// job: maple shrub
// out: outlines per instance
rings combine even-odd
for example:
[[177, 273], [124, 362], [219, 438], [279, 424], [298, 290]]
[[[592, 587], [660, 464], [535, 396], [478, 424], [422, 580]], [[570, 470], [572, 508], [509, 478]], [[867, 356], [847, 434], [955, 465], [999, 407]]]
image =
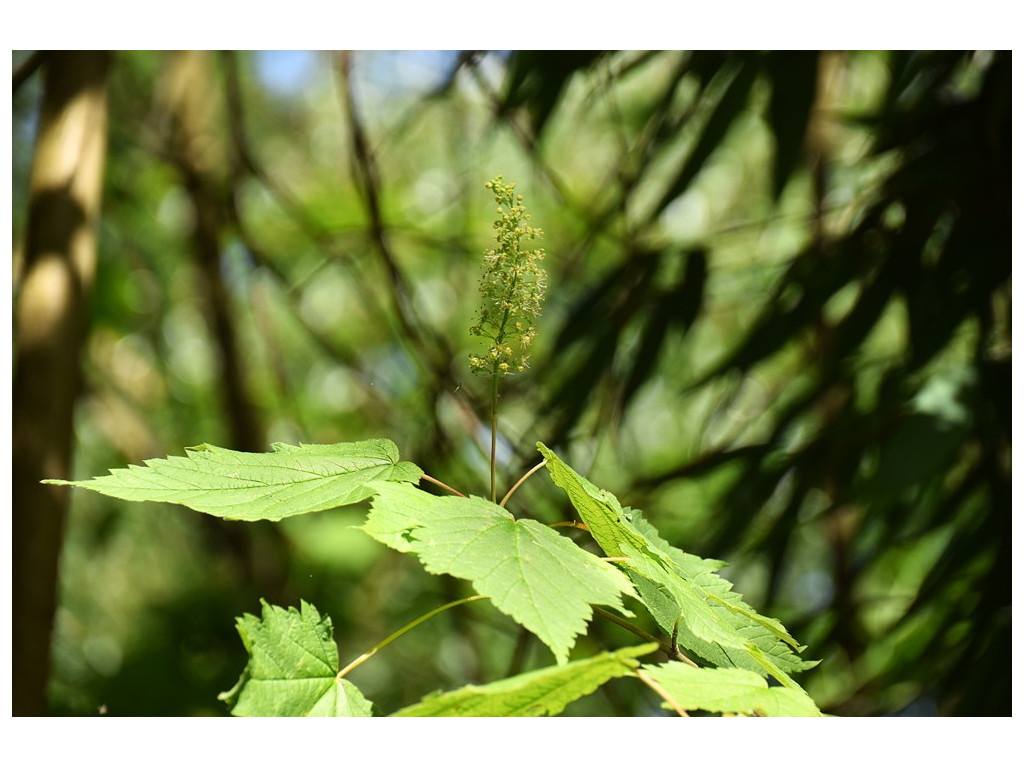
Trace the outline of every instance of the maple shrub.
[[[497, 201], [496, 246], [485, 254], [481, 309], [471, 333], [486, 340], [487, 350], [469, 358], [472, 372], [491, 377], [491, 458], [490, 499], [465, 495], [399, 457], [396, 445], [387, 438], [329, 445], [273, 445], [270, 454], [244, 453], [204, 444], [186, 450], [186, 456], [152, 460], [86, 481], [49, 480], [44, 482], [82, 487], [125, 500], [169, 502], [232, 521], [276, 520], [370, 500], [370, 512], [360, 529], [380, 543], [418, 558], [427, 572], [468, 580], [476, 594], [441, 606], [401, 628], [343, 667], [340, 663], [331, 620], [307, 602], [287, 609], [262, 602], [262, 616], [242, 615], [236, 626], [250, 658], [236, 686], [220, 696], [237, 716], [371, 716], [374, 706], [346, 676], [382, 648], [444, 610], [483, 598], [541, 640], [553, 653], [555, 664], [482, 685], [431, 695], [392, 714], [396, 716], [552, 716], [613, 678], [633, 678], [652, 689], [670, 711], [773, 716], [818, 716], [822, 713], [792, 675], [817, 664], [799, 657], [803, 650], [778, 620], [760, 615], [715, 572], [725, 564], [686, 553], [665, 541], [638, 510], [622, 507], [616, 497], [583, 477], [544, 444], [536, 443], [541, 460], [498, 501], [495, 474], [499, 381], [526, 368], [546, 285], [542, 250], [527, 247], [543, 233], [532, 225], [515, 185], [498, 177], [487, 184]], [[505, 504], [522, 483], [542, 468], [565, 494], [581, 520], [551, 526], [509, 514]], [[569, 653], [595, 613], [637, 634], [644, 643], [570, 661]], [[647, 610], [664, 633], [660, 639], [631, 624], [625, 597]], [[605, 557], [583, 549], [557, 529], [569, 526], [588, 531]], [[439, 496], [418, 487], [423, 481], [445, 490]]]

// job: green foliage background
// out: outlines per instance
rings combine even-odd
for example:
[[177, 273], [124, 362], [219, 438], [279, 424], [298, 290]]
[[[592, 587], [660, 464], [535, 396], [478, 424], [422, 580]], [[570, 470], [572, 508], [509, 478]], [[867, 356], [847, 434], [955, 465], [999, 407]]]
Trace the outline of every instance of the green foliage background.
[[[119, 53], [112, 70], [110, 137], [100, 252], [77, 416], [76, 479], [204, 442], [251, 450], [240, 441], [328, 443], [386, 437], [427, 472], [469, 493], [487, 495], [488, 386], [467, 371], [480, 258], [489, 243], [492, 202], [482, 183], [499, 173], [517, 182], [544, 237], [550, 287], [529, 372], [503, 382], [500, 487], [533, 464], [538, 440], [645, 515], [675, 547], [735, 564], [725, 572], [748, 604], [781, 621], [821, 664], [800, 679], [823, 711], [838, 714], [1010, 714], [1010, 53], [722, 53], [718, 52], [321, 53], [292, 59], [249, 53], [200, 55], [189, 86], [202, 94], [207, 130], [182, 150], [170, 81], [181, 61], [174, 53]], [[168, 505], [126, 503], [75, 492], [64, 549], [50, 701], [59, 714], [226, 714], [215, 695], [231, 686], [246, 662], [233, 617], [305, 599], [332, 617], [343, 664], [409, 620], [465, 592], [456, 580], [431, 575], [358, 531], [368, 505], [269, 523], [228, 523]], [[352, 673], [352, 681], [385, 712], [395, 711], [435, 689], [449, 690], [550, 664], [549, 651], [484, 604], [474, 603], [428, 621]], [[224, 379], [225, 343], [195, 251], [196, 200], [216, 211], [219, 264], [242, 379]], [[15, 290], [39, 82], [18, 87], [13, 99]], [[614, 680], [566, 714], [658, 714], [654, 695]], [[546, 523], [566, 519], [568, 509], [551, 483], [539, 475], [520, 489], [512, 505]], [[583, 656], [633, 642], [616, 626], [597, 622], [575, 649]], [[182, 156], [203, 156], [201, 196]], [[291, 62], [304, 66], [286, 85], [274, 77]]]

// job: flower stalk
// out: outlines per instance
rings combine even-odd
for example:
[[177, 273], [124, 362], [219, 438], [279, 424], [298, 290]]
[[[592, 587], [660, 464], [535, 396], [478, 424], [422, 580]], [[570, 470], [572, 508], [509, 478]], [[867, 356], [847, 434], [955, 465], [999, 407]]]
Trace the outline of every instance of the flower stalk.
[[498, 378], [527, 369], [531, 346], [536, 336], [534, 320], [540, 313], [540, 307], [546, 291], [546, 271], [539, 265], [544, 257], [544, 249], [527, 247], [530, 242], [543, 236], [542, 230], [531, 225], [521, 194], [515, 193], [515, 182], [504, 182], [500, 174], [484, 186], [494, 193], [498, 217], [494, 224], [497, 246], [485, 251], [480, 289], [482, 300], [476, 322], [470, 329], [471, 335], [483, 337], [489, 345], [484, 355], [470, 355], [471, 372], [492, 376], [491, 410], [491, 499], [496, 503], [496, 467]]

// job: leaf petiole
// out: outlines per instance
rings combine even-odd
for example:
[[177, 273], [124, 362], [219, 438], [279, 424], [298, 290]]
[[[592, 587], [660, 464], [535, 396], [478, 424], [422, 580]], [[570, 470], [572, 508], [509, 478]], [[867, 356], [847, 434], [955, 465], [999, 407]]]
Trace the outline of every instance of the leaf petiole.
[[589, 529], [585, 524], [575, 521], [559, 521], [561, 522], [550, 523], [548, 527], [572, 527], [586, 531], [589, 531]]
[[695, 667], [699, 666], [684, 654], [675, 643], [675, 637], [671, 644], [664, 641], [632, 624], [618, 616], [595, 605], [591, 607], [594, 613], [614, 623], [645, 640], [658, 643], [661, 651], [670, 657]]
[[505, 495], [499, 505], [504, 508], [508, 500], [523, 482], [536, 472], [547, 464], [547, 460], [545, 459], [532, 468], [521, 477]]
[[653, 690], [665, 701], [671, 706], [680, 717], [689, 717], [688, 713], [683, 709], [665, 689], [642, 670], [636, 670], [636, 676]]
[[458, 496], [465, 498], [466, 495], [443, 482], [424, 473], [421, 478], [422, 479], [430, 482]]
[[396, 631], [351, 662], [336, 674], [336, 679], [340, 680], [357, 667], [369, 659], [379, 651], [415, 627], [444, 611], [458, 606], [487, 597], [479, 594], [447, 603], [419, 617]]

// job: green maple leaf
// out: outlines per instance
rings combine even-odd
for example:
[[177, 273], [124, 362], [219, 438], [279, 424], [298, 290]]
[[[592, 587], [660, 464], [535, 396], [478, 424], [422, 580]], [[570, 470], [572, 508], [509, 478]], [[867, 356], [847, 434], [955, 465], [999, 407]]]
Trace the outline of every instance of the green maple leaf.
[[753, 672], [739, 669], [707, 668], [698, 669], [679, 662], [669, 662], [661, 665], [643, 665], [643, 671], [658, 683], [682, 709], [726, 713], [755, 714], [766, 716], [785, 716], [792, 717], [821, 716], [821, 711], [804, 691], [781, 687], [769, 687], [765, 679]]
[[392, 714], [397, 717], [429, 716], [440, 717], [500, 717], [556, 715], [572, 702], [587, 695], [612, 678], [634, 675], [639, 664], [635, 659], [658, 650], [658, 645], [653, 643], [605, 653], [559, 666], [532, 671], [482, 686], [470, 685], [455, 691], [429, 696], [420, 702]]
[[636, 549], [643, 549], [648, 543], [644, 537], [629, 524], [629, 512], [623, 509], [614, 495], [596, 486], [587, 479], [577, 473], [542, 443], [537, 442], [537, 447], [547, 461], [546, 467], [554, 483], [564, 490], [592, 536], [608, 557], [624, 556], [623, 545], [628, 545]]
[[371, 511], [362, 529], [377, 540], [397, 550], [416, 554], [429, 573], [444, 573], [469, 580], [478, 593], [489, 598], [495, 606], [539, 637], [552, 651], [560, 664], [565, 662], [578, 634], [583, 633], [592, 615], [591, 604], [608, 605], [629, 616], [622, 603], [622, 594], [635, 595], [630, 582], [619, 570], [582, 549], [563, 536], [534, 520], [517, 520], [503, 508], [481, 498], [437, 497], [408, 485], [376, 484]]
[[664, 631], [677, 634], [679, 645], [720, 666], [737, 667], [771, 675], [793, 690], [800, 688], [786, 673], [804, 670], [818, 663], [801, 660], [794, 652], [803, 650], [778, 620], [760, 615], [732, 590], [732, 585], [714, 572], [725, 563], [696, 557], [669, 545], [643, 517], [639, 511], [623, 508], [613, 494], [597, 487], [577, 473], [544, 445], [537, 443], [553, 481], [562, 488], [601, 548], [610, 556], [628, 558], [624, 565], [642, 600]]
[[83, 481], [44, 480], [45, 483], [87, 488], [109, 496], [134, 501], [171, 502], [218, 517], [250, 521], [275, 520], [362, 501], [372, 494], [368, 484], [375, 481], [417, 482], [423, 473], [415, 464], [399, 460], [397, 448], [391, 440], [380, 439], [349, 443], [293, 446], [275, 442], [272, 453], [244, 453], [205, 444], [186, 450], [186, 456], [147, 460], [145, 465], [112, 470], [109, 475]]
[[371, 716], [372, 705], [352, 683], [345, 679], [338, 679], [338, 650], [333, 638], [332, 622], [328, 616], [321, 616], [314, 606], [303, 601], [299, 611], [292, 607], [286, 610], [262, 601], [262, 619], [246, 613], [237, 620], [237, 629], [250, 658], [240, 680], [232, 690], [220, 694], [219, 698], [232, 705], [231, 713], [236, 716], [326, 716], [330, 717]]

